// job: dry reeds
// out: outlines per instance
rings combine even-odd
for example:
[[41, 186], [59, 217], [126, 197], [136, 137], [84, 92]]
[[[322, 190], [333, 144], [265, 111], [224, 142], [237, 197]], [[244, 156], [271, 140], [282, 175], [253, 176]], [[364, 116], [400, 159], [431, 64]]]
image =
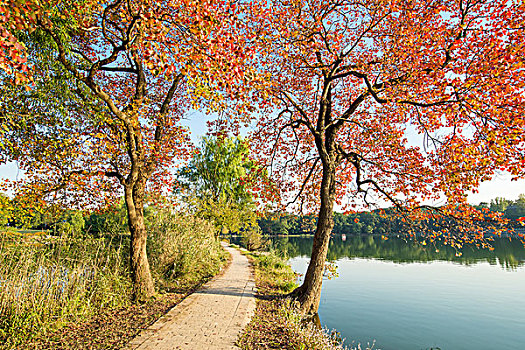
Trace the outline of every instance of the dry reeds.
[[36, 335], [57, 327], [64, 323], [76, 320], [84, 316], [90, 315], [105, 307], [117, 306], [128, 302], [131, 288], [125, 269], [125, 258], [122, 253], [122, 241], [116, 243], [104, 238], [96, 239], [92, 238], [76, 239], [61, 237], [18, 237], [4, 233], [0, 235], [0, 344], [0, 348], [12, 348]]
[[157, 284], [160, 289], [176, 291], [180, 287], [184, 287], [197, 281], [202, 281], [203, 278], [214, 276], [224, 264], [228, 256], [221, 247], [215, 235], [215, 229], [212, 224], [207, 221], [191, 215], [175, 213], [164, 210], [151, 214], [148, 218], [148, 254]]

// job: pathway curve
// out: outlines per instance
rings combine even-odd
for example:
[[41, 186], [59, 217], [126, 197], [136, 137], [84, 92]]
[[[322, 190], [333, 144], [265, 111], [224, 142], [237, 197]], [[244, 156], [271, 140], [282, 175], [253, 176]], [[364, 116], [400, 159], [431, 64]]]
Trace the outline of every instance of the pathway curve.
[[249, 321], [255, 309], [255, 284], [248, 259], [236, 250], [222, 243], [225, 248], [232, 256], [232, 262], [225, 272], [220, 276], [206, 283], [202, 289], [190, 295], [147, 329], [142, 332], [128, 344], [128, 349], [144, 350], [148, 349], [163, 350], [186, 349], [197, 350], [204, 349], [208, 350], [215, 349], [239, 349], [234, 345], [240, 332]]

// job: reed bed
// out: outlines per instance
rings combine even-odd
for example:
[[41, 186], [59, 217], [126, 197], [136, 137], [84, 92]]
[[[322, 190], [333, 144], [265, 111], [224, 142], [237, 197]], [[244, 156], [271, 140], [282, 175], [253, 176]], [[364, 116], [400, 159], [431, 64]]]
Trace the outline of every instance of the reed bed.
[[92, 238], [75, 239], [64, 237], [34, 236], [23, 236], [4, 233], [0, 235], [0, 348], [16, 348], [16, 345], [29, 341], [33, 337], [53, 330], [68, 322], [91, 316], [103, 308], [120, 306], [130, 302], [131, 286], [126, 269], [126, 245], [124, 239]]
[[174, 292], [194, 286], [215, 275], [223, 268], [229, 256], [221, 247], [216, 235], [214, 226], [210, 222], [188, 214], [172, 213], [166, 209], [147, 215], [148, 239], [148, 255], [151, 265], [154, 278], [159, 291]]
[[[136, 324], [134, 312], [142, 313], [131, 301], [132, 288], [128, 270], [130, 234], [98, 234], [98, 239], [88, 232], [84, 232], [79, 235], [55, 237], [11, 230], [0, 234], [0, 349], [34, 348], [33, 343], [42, 348], [48, 348], [44, 341], [47, 337], [54, 340], [63, 332], [72, 332], [77, 348], [82, 341], [89, 343], [91, 339], [84, 339], [82, 333], [75, 330], [75, 325], [90, 324], [105, 314], [125, 314], [129, 320], [119, 320], [125, 323], [121, 328]], [[206, 221], [190, 215], [151, 209], [146, 217], [148, 233], [148, 255], [157, 290], [162, 293], [175, 293], [174, 296], [186, 294], [219, 272], [226, 264], [229, 255], [221, 248], [212, 225]], [[113, 348], [114, 339], [108, 335], [108, 343], [104, 343], [105, 339], [100, 340], [101, 348]], [[119, 336], [125, 338], [133, 336], [130, 332]], [[91, 333], [90, 337], [105, 338]]]

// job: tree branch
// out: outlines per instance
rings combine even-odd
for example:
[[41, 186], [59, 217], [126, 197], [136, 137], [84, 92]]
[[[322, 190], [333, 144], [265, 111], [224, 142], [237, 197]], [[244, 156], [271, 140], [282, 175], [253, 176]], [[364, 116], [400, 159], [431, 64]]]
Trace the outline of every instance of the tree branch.
[[308, 173], [306, 178], [304, 180], [299, 191], [293, 200], [287, 203], [286, 206], [288, 206], [292, 204], [294, 204], [304, 191], [304, 190], [316, 167], [318, 162], [321, 158], [320, 157], [316, 157], [314, 162]]

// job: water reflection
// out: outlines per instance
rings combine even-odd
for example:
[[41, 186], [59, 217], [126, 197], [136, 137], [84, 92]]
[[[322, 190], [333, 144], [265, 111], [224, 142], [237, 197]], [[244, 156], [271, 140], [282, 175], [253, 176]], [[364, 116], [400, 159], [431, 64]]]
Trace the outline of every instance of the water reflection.
[[[321, 324], [340, 333], [348, 345], [375, 343], [374, 349], [391, 350], [421, 350], [425, 349], [462, 350], [522, 349], [525, 342], [525, 318], [525, 302], [522, 296], [525, 289], [525, 250], [521, 243], [507, 238], [496, 239], [493, 243], [495, 249], [491, 251], [473, 246], [463, 248], [461, 257], [452, 247], [441, 245], [423, 246], [394, 237], [384, 241], [380, 236], [347, 236], [345, 242], [339, 235], [331, 240], [328, 256], [337, 266], [339, 278], [324, 281], [319, 312]], [[307, 268], [312, 245], [312, 237], [273, 237], [272, 242], [273, 248], [286, 254], [293, 269], [303, 275]]]
[[[493, 243], [494, 250], [482, 249], [475, 246], [465, 246], [461, 251], [461, 257], [454, 248], [441, 244], [423, 246], [414, 242], [406, 241], [402, 238], [392, 237], [385, 241], [379, 236], [347, 236], [345, 241], [341, 236], [332, 237], [328, 253], [328, 260], [334, 261], [343, 258], [363, 258], [383, 260], [399, 263], [409, 263], [439, 261], [448, 261], [464, 265], [472, 265], [484, 262], [494, 265], [498, 264], [504, 269], [512, 270], [525, 265], [525, 250], [520, 241], [503, 238], [496, 238]], [[309, 257], [312, 249], [312, 237], [296, 237], [284, 236], [284, 237], [271, 237], [272, 248], [291, 258], [302, 256]]]

